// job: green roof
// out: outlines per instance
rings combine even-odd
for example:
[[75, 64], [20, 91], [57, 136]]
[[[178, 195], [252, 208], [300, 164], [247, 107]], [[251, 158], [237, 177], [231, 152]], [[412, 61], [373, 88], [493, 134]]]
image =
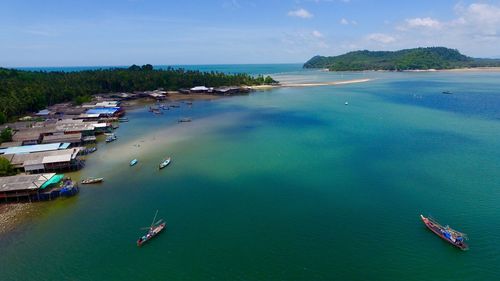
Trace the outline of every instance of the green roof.
[[64, 174], [57, 174], [53, 176], [40, 187], [40, 189], [44, 189], [48, 187], [56, 184], [60, 182], [64, 176]]

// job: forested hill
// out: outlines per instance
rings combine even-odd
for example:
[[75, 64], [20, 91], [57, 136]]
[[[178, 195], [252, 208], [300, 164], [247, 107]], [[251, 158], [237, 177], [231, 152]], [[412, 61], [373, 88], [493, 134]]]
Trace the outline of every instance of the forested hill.
[[152, 90], [159, 88], [174, 90], [201, 85], [209, 87], [271, 84], [276, 82], [270, 77], [254, 77], [247, 74], [227, 74], [219, 72], [204, 72], [170, 68], [163, 70], [156, 70], [150, 65], [139, 66], [134, 65], [128, 68], [122, 68], [95, 70], [75, 72], [50, 72], [28, 71], [0, 68], [0, 125], [12, 117], [29, 112], [34, 112], [52, 104], [69, 101], [81, 100], [95, 94], [113, 92], [126, 92]]
[[500, 66], [500, 59], [478, 59], [466, 56], [462, 54], [457, 50], [443, 47], [430, 47], [426, 48], [421, 48], [407, 49], [396, 51], [356, 51], [337, 56], [326, 57], [322, 56], [316, 56], [312, 58], [304, 64], [303, 68], [326, 68], [332, 71], [350, 71], [373, 70], [390, 70], [394, 71], [409, 70], [445, 69], [475, 67]]

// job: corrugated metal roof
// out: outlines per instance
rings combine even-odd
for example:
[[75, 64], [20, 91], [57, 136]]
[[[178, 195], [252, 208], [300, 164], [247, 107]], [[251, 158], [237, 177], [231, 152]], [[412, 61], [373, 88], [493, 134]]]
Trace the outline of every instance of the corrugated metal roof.
[[48, 156], [44, 157], [42, 161], [43, 164], [56, 163], [63, 162], [67, 162], [71, 161], [72, 155], [73, 154], [70, 153], [61, 155]]
[[44, 136], [43, 139], [42, 143], [52, 143], [59, 142], [57, 143], [66, 142], [73, 143], [77, 143], [81, 141], [82, 135], [81, 133], [74, 133], [70, 134], [54, 135]]
[[26, 175], [21, 175], [5, 177], [0, 177], [0, 192], [12, 191], [27, 190], [36, 190], [55, 175], [55, 173], [46, 173], [48, 174]]
[[87, 110], [86, 114], [113, 114], [121, 108], [117, 107], [110, 107], [108, 108], [95, 108]]
[[19, 154], [34, 153], [38, 152], [51, 151], [60, 149], [62, 143], [53, 143], [51, 144], [30, 145], [24, 146], [11, 147], [4, 149], [0, 149], [0, 154]]

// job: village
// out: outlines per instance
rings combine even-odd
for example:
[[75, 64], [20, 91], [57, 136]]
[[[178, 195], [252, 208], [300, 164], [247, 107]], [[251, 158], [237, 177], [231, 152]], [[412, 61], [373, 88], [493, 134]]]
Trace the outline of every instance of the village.
[[[249, 93], [253, 89], [249, 87], [231, 87], [211, 88], [203, 86], [197, 86], [189, 89], [181, 89], [177, 91], [166, 91], [162, 89], [151, 91], [128, 93], [110, 93], [94, 95], [91, 102], [75, 105], [71, 103], [63, 103], [50, 106], [36, 113], [22, 117], [18, 121], [1, 125], [0, 130], [10, 129], [12, 133], [11, 141], [0, 143], [0, 157], [8, 161], [17, 175], [0, 177], [0, 203], [45, 201], [61, 197], [73, 196], [79, 192], [78, 182], [66, 177], [61, 173], [82, 169], [85, 165], [84, 156], [97, 151], [96, 143], [99, 135], [106, 135], [106, 142], [111, 142], [116, 139], [113, 131], [119, 128], [119, 122], [128, 122], [124, 117], [128, 103], [138, 100], [144, 100], [151, 103], [158, 102], [170, 102], [184, 99], [191, 100], [198, 95], [214, 97]], [[173, 102], [170, 107], [179, 107]], [[185, 122], [184, 118], [178, 122]]]

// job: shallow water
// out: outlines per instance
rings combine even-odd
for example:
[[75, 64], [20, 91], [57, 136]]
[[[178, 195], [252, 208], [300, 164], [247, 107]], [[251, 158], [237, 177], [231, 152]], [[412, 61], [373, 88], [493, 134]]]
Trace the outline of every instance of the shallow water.
[[[14, 232], [0, 237], [1, 280], [208, 280], [496, 280], [500, 275], [498, 233], [500, 222], [499, 202], [500, 138], [500, 79], [497, 73], [333, 73], [314, 71], [275, 74], [278, 79], [313, 82], [374, 77], [372, 82], [350, 85], [276, 89], [245, 96], [198, 102], [154, 116], [143, 107], [127, 113], [130, 122], [121, 124], [116, 143], [99, 144], [99, 151], [89, 157], [83, 176], [104, 176], [104, 184], [82, 187], [80, 195], [70, 199], [55, 201], [37, 217], [29, 220]], [[428, 214], [470, 235], [470, 251], [462, 252], [445, 243], [425, 228], [419, 220], [419, 213]], [[143, 233], [139, 228], [149, 224], [156, 209], [167, 222], [167, 230], [142, 248], [135, 247], [135, 240]], [[166, 155], [172, 156], [172, 165], [159, 172], [157, 166]], [[192, 123], [176, 123], [180, 117], [192, 117]], [[139, 158], [139, 164], [129, 168], [128, 161]], [[453, 95], [440, 94], [451, 90]]]

